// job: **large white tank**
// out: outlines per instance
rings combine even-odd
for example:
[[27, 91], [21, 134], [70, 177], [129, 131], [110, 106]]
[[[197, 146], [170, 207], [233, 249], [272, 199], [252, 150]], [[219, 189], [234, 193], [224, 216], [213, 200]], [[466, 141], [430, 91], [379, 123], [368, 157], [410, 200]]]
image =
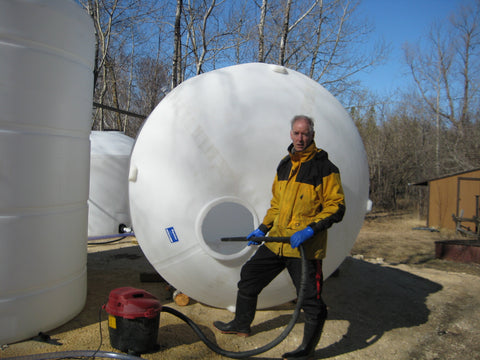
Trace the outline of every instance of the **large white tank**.
[[[311, 116], [315, 119], [316, 144], [328, 152], [331, 159], [340, 169], [346, 197], [347, 210], [343, 221], [330, 229], [327, 257], [324, 263], [324, 272], [327, 277], [339, 266], [351, 249], [363, 222], [368, 200], [368, 166], [363, 144], [354, 124], [339, 102], [319, 84], [298, 72], [274, 65], [256, 63], [239, 65], [216, 70], [190, 79], [176, 88], [159, 104], [146, 121], [136, 141], [132, 154], [130, 168], [130, 210], [135, 233], [145, 255], [158, 272], [175, 287], [196, 300], [209, 305], [233, 310], [241, 265], [252, 255], [254, 248], [242, 243], [221, 243], [220, 237], [245, 236], [262, 221], [271, 199], [271, 187], [277, 166], [281, 158], [287, 154], [291, 118], [299, 113]], [[294, 287], [285, 271], [265, 289], [259, 298], [259, 307], [263, 308], [284, 303], [295, 298]]]
[[131, 227], [128, 199], [128, 177], [130, 156], [134, 143], [134, 139], [118, 131], [92, 131], [90, 138], [91, 143], [90, 168], [90, 187], [88, 205], [89, 205], [88, 220], [88, 237], [113, 235], [118, 234], [120, 225]]
[[86, 299], [87, 207], [89, 172], [89, 130], [91, 125], [94, 43], [94, 30], [90, 19], [84, 11], [72, 1], [59, 0], [41, 1], [1, 0], [0, 5], [0, 277], [0, 345], [21, 340], [64, 324], [82, 310]]

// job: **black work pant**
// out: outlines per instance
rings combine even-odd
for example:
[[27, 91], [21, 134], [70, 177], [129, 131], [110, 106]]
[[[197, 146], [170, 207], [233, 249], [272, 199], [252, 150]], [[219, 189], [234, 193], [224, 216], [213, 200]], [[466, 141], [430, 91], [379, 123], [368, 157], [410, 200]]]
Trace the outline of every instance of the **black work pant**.
[[[238, 290], [239, 294], [245, 297], [256, 298], [260, 293], [282, 270], [287, 269], [299, 296], [302, 268], [300, 258], [287, 257], [277, 256], [265, 246], [261, 245], [257, 251], [243, 266], [241, 270], [241, 277], [238, 283]], [[306, 322], [317, 323], [326, 318], [326, 306], [322, 299], [321, 294], [323, 285], [322, 264], [322, 260], [307, 260], [307, 281], [302, 309], [304, 312]]]

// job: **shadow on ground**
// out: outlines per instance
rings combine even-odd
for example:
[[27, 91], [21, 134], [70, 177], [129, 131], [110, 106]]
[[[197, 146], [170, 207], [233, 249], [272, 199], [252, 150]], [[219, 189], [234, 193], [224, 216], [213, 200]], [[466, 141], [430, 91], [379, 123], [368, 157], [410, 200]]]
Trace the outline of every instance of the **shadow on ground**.
[[[333, 357], [365, 348], [379, 340], [383, 334], [393, 329], [418, 326], [427, 322], [430, 312], [426, 304], [428, 296], [441, 290], [441, 285], [400, 270], [347, 257], [341, 266], [338, 276], [328, 278], [325, 283], [323, 296], [329, 308], [329, 316], [327, 322], [338, 320], [349, 323], [348, 329], [341, 339], [325, 348], [316, 350], [316, 358]], [[150, 282], [142, 282], [140, 273], [155, 272], [144, 256], [139, 246], [130, 246], [122, 248], [92, 253], [88, 253], [88, 288], [87, 303], [84, 309], [76, 318], [50, 333], [53, 334], [75, 330], [98, 322], [101, 306], [106, 303], [110, 291], [118, 287], [131, 286], [143, 289], [152, 293], [164, 305], [172, 304], [171, 293], [166, 288], [166, 283]], [[160, 325], [159, 334], [160, 351], [165, 350], [200, 341], [188, 324], [176, 324]], [[280, 329], [289, 322], [290, 316], [283, 313], [255, 325], [252, 330], [255, 335], [274, 329]], [[200, 319], [200, 324], [211, 324], [213, 315], [227, 310], [208, 308], [204, 319]], [[198, 325], [208, 338], [215, 342], [215, 335], [208, 326]], [[295, 304], [286, 304], [273, 309], [293, 310]], [[255, 359], [267, 359], [259, 356]], [[107, 317], [103, 314], [103, 321]], [[299, 321], [303, 322], [302, 316]]]
[[426, 304], [428, 296], [441, 290], [442, 286], [425, 278], [419, 277], [403, 271], [350, 258], [347, 258], [341, 266], [339, 276], [327, 279], [324, 290], [324, 298], [329, 307], [329, 320], [346, 320], [349, 324], [348, 330], [341, 340], [323, 349], [317, 350], [316, 355], [320, 358], [332, 357], [364, 348], [378, 341], [383, 334], [393, 329], [419, 326], [427, 322], [430, 312]]
[[[347, 258], [340, 268], [339, 275], [326, 280], [324, 288], [324, 298], [329, 308], [329, 314], [327, 322], [336, 320], [349, 322], [348, 329], [341, 339], [325, 348], [317, 348], [315, 358], [330, 358], [365, 348], [380, 340], [383, 334], [393, 329], [414, 327], [427, 323], [430, 313], [426, 304], [427, 298], [432, 294], [441, 290], [442, 286], [436, 283], [400, 270], [351, 258]], [[272, 328], [285, 326], [289, 320], [289, 316], [282, 315], [257, 325], [253, 328], [253, 332], [267, 331]], [[254, 358], [260, 360], [267, 360], [272, 358], [259, 356]]]

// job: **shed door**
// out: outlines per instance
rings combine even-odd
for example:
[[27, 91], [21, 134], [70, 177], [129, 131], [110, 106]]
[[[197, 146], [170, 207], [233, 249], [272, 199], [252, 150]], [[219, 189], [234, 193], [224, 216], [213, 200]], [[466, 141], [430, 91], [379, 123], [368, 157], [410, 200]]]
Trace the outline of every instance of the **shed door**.
[[457, 216], [460, 216], [464, 218], [472, 218], [479, 215], [478, 205], [477, 201], [480, 202], [477, 198], [477, 196], [480, 200], [480, 178], [466, 178], [458, 177], [458, 186], [457, 209]]

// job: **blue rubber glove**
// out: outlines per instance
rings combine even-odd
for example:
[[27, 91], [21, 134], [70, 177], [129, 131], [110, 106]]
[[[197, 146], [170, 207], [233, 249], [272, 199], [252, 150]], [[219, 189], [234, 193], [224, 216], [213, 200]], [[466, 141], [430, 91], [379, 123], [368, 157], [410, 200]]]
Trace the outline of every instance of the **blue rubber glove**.
[[[246, 238], [248, 240], [253, 237], [263, 237], [266, 235], [261, 230], [257, 228], [257, 229], [250, 233]], [[252, 240], [247, 243], [247, 246], [256, 245], [260, 245], [260, 243]]]
[[291, 247], [294, 248], [298, 247], [301, 244], [305, 241], [310, 238], [314, 235], [314, 233], [313, 229], [309, 226], [308, 225], [305, 229], [298, 231], [291, 236], [290, 239]]

